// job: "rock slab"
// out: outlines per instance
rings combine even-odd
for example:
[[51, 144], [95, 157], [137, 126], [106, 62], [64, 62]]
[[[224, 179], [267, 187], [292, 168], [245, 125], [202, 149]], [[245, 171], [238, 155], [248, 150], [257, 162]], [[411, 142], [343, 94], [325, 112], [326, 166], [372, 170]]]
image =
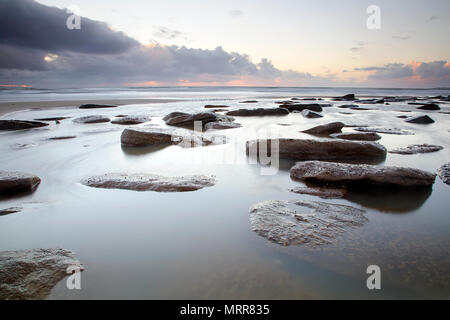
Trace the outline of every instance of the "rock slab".
[[11, 195], [30, 192], [34, 192], [40, 184], [41, 180], [40, 178], [34, 175], [26, 173], [18, 172], [14, 172], [0, 171], [0, 195]]

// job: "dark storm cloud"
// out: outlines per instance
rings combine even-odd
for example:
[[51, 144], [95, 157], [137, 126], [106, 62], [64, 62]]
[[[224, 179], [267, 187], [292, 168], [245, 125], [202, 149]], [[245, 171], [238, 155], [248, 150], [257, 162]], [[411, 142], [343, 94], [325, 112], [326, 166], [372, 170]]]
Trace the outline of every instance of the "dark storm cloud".
[[450, 65], [446, 62], [448, 61], [433, 61], [435, 62], [424, 63], [426, 62], [421, 63], [416, 69], [416, 72], [420, 77], [425, 78], [450, 79]]
[[104, 54], [112, 54], [126, 51], [133, 47], [139, 45], [137, 41], [127, 36], [121, 32], [112, 31], [107, 24], [81, 17], [81, 30], [69, 30], [66, 26], [66, 21], [71, 14], [64, 10], [53, 7], [45, 6], [31, 0], [2, 0], [0, 3], [0, 35], [1, 43], [14, 46], [18, 46], [35, 49], [47, 50], [52, 52], [71, 51], [83, 53]]
[[373, 66], [361, 68], [355, 68], [354, 71], [374, 71], [376, 72], [368, 76], [369, 80], [388, 80], [408, 77], [413, 76], [414, 73], [411, 65], [407, 65], [398, 63], [390, 63], [392, 64], [387, 64], [381, 67]]

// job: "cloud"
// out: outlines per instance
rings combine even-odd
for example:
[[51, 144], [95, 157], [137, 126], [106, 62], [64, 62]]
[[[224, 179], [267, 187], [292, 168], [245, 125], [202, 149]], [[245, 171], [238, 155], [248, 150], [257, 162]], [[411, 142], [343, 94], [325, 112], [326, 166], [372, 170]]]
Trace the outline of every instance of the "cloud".
[[240, 17], [244, 15], [244, 12], [240, 10], [230, 10], [229, 13], [230, 16], [234, 18], [236, 18]]
[[420, 63], [415, 69], [415, 72], [422, 78], [446, 79], [450, 79], [450, 64], [446, 61], [435, 61], [431, 62], [427, 62], [429, 63], [424, 62]]
[[160, 26], [156, 32], [152, 34], [156, 37], [162, 39], [171, 40], [175, 39], [184, 35], [181, 31], [176, 30], [167, 28], [168, 27]]
[[368, 43], [364, 41], [354, 41], [356, 42], [356, 46], [350, 48], [350, 51], [355, 52], [353, 53], [361, 52]]
[[407, 40], [411, 38], [411, 36], [409, 35], [395, 35], [391, 37], [398, 40]]
[[66, 20], [71, 15], [64, 10], [53, 7], [45, 6], [31, 0], [2, 0], [0, 3], [0, 37], [2, 44], [25, 47], [26, 48], [46, 50], [54, 52], [71, 51], [83, 53], [104, 54], [112, 54], [124, 52], [138, 45], [137, 41], [125, 35], [124, 33], [111, 30], [106, 23], [91, 20], [83, 17], [81, 19], [81, 29], [69, 30], [66, 26]]
[[435, 15], [430, 16], [426, 21], [429, 22], [434, 21], [439, 19], [439, 17]]

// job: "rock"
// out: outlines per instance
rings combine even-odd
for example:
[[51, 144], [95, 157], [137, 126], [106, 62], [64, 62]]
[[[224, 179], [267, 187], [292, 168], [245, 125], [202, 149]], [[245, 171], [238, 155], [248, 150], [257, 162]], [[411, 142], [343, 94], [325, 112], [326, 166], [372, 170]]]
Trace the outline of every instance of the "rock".
[[118, 107], [114, 105], [98, 104], [83, 104], [78, 107], [81, 109], [89, 109], [106, 108], [114, 108]]
[[239, 103], [244, 103], [249, 104], [254, 103], [258, 103], [258, 101], [256, 100], [245, 100], [247, 101], [242, 101]]
[[205, 127], [206, 130], [210, 129], [221, 130], [226, 129], [230, 129], [242, 127], [242, 125], [238, 123], [230, 122], [210, 122], [206, 124]]
[[147, 122], [151, 120], [149, 117], [145, 116], [127, 116], [125, 117], [120, 117], [111, 121], [111, 123], [115, 124], [128, 125], [139, 124]]
[[330, 135], [334, 138], [342, 139], [346, 140], [367, 141], [376, 141], [381, 139], [381, 136], [376, 133], [370, 132], [365, 133], [361, 133], [355, 132], [357, 133], [338, 133]]
[[75, 136], [57, 136], [55, 137], [51, 137], [47, 139], [49, 140], [62, 140], [73, 139], [77, 137]]
[[230, 111], [226, 113], [227, 115], [232, 116], [272, 116], [285, 115], [289, 114], [289, 110], [282, 108], [259, 108], [257, 109], [242, 109]]
[[108, 117], [100, 115], [92, 115], [90, 116], [85, 116], [74, 119], [73, 122], [78, 123], [88, 124], [99, 123], [110, 122], [110, 120]]
[[8, 215], [9, 214], [16, 213], [22, 211], [23, 208], [19, 207], [10, 207], [12, 208], [0, 209], [0, 216]]
[[129, 174], [111, 173], [102, 175], [91, 177], [82, 181], [82, 184], [90, 187], [112, 189], [121, 189], [139, 191], [173, 192], [182, 192], [193, 191], [215, 185], [216, 181], [213, 176], [195, 175], [176, 177], [167, 177], [154, 174]]
[[359, 109], [359, 106], [355, 104], [348, 104], [344, 105], [338, 106], [338, 108], [348, 108], [355, 109]]
[[344, 127], [344, 123], [340, 122], [335, 122], [331, 123], [314, 127], [307, 130], [302, 131], [302, 132], [315, 135], [328, 135], [334, 133], [340, 133], [343, 127]]
[[265, 140], [259, 140], [247, 141], [246, 146], [247, 155], [252, 157], [258, 154], [260, 146], [267, 146], [268, 155], [271, 155], [272, 142], [278, 142], [279, 157], [282, 159], [287, 159], [303, 161], [308, 160], [348, 160], [371, 161], [380, 160], [386, 158], [386, 150], [382, 145], [372, 142], [360, 142], [340, 140], [325, 140], [287, 139], [279, 139]]
[[400, 115], [402, 116], [397, 116], [397, 118], [403, 119], [407, 119], [408, 117], [409, 116]]
[[219, 109], [224, 108], [229, 108], [229, 106], [225, 105], [205, 105], [204, 108], [214, 108], [212, 109], [217, 108]]
[[214, 110], [210, 110], [215, 113], [218, 112], [225, 112], [229, 110], [223, 109], [212, 109]]
[[444, 148], [441, 146], [425, 144], [414, 144], [408, 146], [404, 148], [400, 148], [394, 149], [389, 151], [389, 153], [403, 154], [405, 155], [423, 153], [427, 153], [436, 152], [441, 150]]
[[0, 120], [0, 130], [19, 130], [35, 128], [41, 127], [48, 126], [48, 123], [40, 122], [36, 121], [16, 120]]
[[449, 185], [450, 185], [450, 163], [448, 163], [442, 166], [438, 169], [438, 174], [441, 180], [445, 183]]
[[430, 124], [436, 122], [428, 116], [426, 115], [423, 116], [418, 116], [409, 118], [405, 120], [405, 122], [417, 124]]
[[156, 145], [171, 145], [169, 144], [177, 145], [181, 147], [190, 147], [205, 146], [213, 144], [223, 144], [227, 142], [226, 138], [221, 136], [211, 136], [201, 135], [189, 130], [181, 129], [176, 130], [168, 128], [127, 128], [122, 132], [121, 139], [122, 146], [137, 147]]
[[206, 125], [209, 122], [213, 122], [218, 120], [218, 115], [212, 112], [202, 112], [193, 114], [177, 112], [172, 112], [164, 117], [163, 119], [167, 125], [173, 126], [186, 127], [193, 128], [196, 121], [197, 122], [201, 122], [202, 126]]
[[353, 164], [346, 164], [329, 162], [315, 161], [308, 161], [304, 162], [299, 162], [291, 168], [290, 175], [293, 180], [307, 181], [335, 185], [392, 185], [404, 187], [419, 187], [430, 186], [434, 183], [436, 175], [425, 171], [410, 168], [394, 167], [380, 167], [371, 165]]
[[284, 246], [295, 245], [302, 245], [313, 247], [333, 243], [338, 236], [353, 228], [363, 226], [368, 220], [365, 216], [366, 211], [349, 206], [309, 201], [284, 201], [277, 200], [273, 201], [265, 201], [255, 205], [250, 208], [250, 223], [252, 230], [261, 236], [273, 242]]
[[11, 195], [23, 193], [34, 192], [40, 184], [41, 180], [40, 178], [34, 175], [29, 174], [20, 172], [12, 172], [0, 171], [0, 195]]
[[417, 109], [424, 110], [431, 110], [429, 111], [436, 110], [440, 110], [440, 107], [436, 104], [430, 103], [432, 104], [426, 104], [422, 106], [417, 108]]
[[46, 118], [41, 118], [35, 119], [33, 120], [40, 121], [59, 121], [64, 120], [69, 118], [71, 117], [48, 117]]
[[61, 280], [68, 275], [67, 271], [68, 267], [75, 267], [83, 270], [81, 263], [75, 257], [73, 252], [63, 249], [55, 248], [49, 249], [35, 249], [15, 251], [6, 251], [0, 252], [0, 299], [4, 300], [45, 299], [50, 293], [53, 287]]
[[414, 135], [414, 133], [410, 131], [396, 128], [392, 128], [372, 127], [357, 127], [353, 129], [360, 132], [372, 132], [385, 134], [404, 135]]
[[296, 187], [290, 190], [290, 191], [294, 193], [310, 195], [317, 196], [322, 198], [329, 199], [344, 198], [347, 192], [347, 190], [342, 188], [320, 188]]
[[353, 94], [349, 94], [345, 95], [341, 97], [337, 97], [332, 100], [336, 101], [354, 101], [355, 99], [355, 95]]
[[302, 111], [302, 115], [307, 118], [319, 118], [323, 117], [323, 116], [317, 113], [310, 110], [305, 109], [305, 110]]
[[289, 112], [298, 111], [309, 110], [317, 112], [322, 112], [323, 110], [322, 106], [319, 104], [290, 104], [286, 105], [281, 105], [279, 108], [287, 109]]

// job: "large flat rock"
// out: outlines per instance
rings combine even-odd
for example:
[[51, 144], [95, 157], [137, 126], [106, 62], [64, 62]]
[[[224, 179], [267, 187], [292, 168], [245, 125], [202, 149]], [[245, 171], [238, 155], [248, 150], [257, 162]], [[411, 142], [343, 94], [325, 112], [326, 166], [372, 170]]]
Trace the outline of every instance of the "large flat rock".
[[351, 185], [353, 184], [374, 185], [392, 185], [406, 187], [423, 187], [430, 186], [434, 183], [436, 175], [425, 171], [411, 168], [395, 167], [388, 166], [383, 167], [371, 165], [351, 164], [347, 164], [318, 161], [308, 161], [304, 162], [299, 162], [291, 168], [290, 173], [291, 178], [295, 180], [319, 182], [326, 184]]
[[203, 126], [210, 122], [218, 121], [220, 116], [212, 112], [202, 112], [193, 114], [178, 112], [172, 112], [164, 117], [163, 119], [167, 125], [173, 126], [186, 127], [190, 127], [190, 128], [194, 127], [195, 122], [201, 122]]
[[302, 132], [314, 135], [329, 135], [335, 133], [340, 133], [342, 129], [345, 125], [341, 122], [333, 122], [324, 125], [320, 125], [303, 131]]
[[197, 133], [193, 131], [184, 129], [162, 128], [155, 127], [153, 128], [128, 128], [123, 131], [121, 137], [121, 143], [123, 146], [136, 147], [159, 145], [177, 145], [181, 147], [191, 147], [204, 146], [227, 143], [227, 139], [225, 137], [217, 135], [206, 135]]
[[288, 110], [284, 108], [260, 108], [256, 109], [242, 109], [230, 111], [226, 113], [227, 115], [232, 116], [240, 116], [244, 117], [249, 116], [274, 116], [285, 115], [290, 114]]
[[215, 185], [216, 181], [214, 177], [202, 175], [194, 175], [175, 177], [164, 176], [153, 174], [132, 174], [111, 173], [92, 177], [82, 180], [82, 184], [90, 187], [110, 189], [121, 189], [139, 191], [173, 192], [182, 192], [193, 191]]
[[377, 143], [371, 142], [361, 142], [341, 140], [321, 140], [299, 139], [271, 139], [267, 140], [257, 140], [247, 141], [246, 147], [247, 149], [247, 154], [251, 156], [256, 155], [260, 147], [267, 146], [268, 155], [271, 155], [272, 142], [276, 151], [276, 145], [278, 141], [279, 157], [283, 159], [300, 160], [300, 161], [311, 160], [341, 160], [364, 161], [374, 161], [386, 158], [386, 148]]
[[99, 123], [110, 122], [110, 118], [107, 117], [102, 115], [92, 115], [88, 116], [84, 116], [80, 117], [74, 119], [73, 122], [77, 123], [88, 124]]
[[16, 120], [0, 120], [0, 130], [6, 130], [4, 131], [11, 130], [11, 131], [18, 130], [29, 129], [33, 128], [37, 128], [41, 127], [48, 126], [48, 123], [46, 123], [38, 121]]
[[30, 192], [34, 192], [41, 182], [40, 178], [34, 175], [26, 173], [20, 172], [14, 172], [0, 171], [0, 195], [11, 195]]
[[252, 230], [261, 236], [271, 241], [284, 246], [295, 245], [302, 245], [314, 247], [333, 243], [340, 235], [354, 228], [364, 225], [368, 220], [365, 216], [366, 211], [349, 206], [321, 202], [270, 200], [256, 204], [250, 208], [250, 222]]
[[74, 266], [83, 269], [81, 264], [72, 251], [58, 248], [53, 248], [49, 249], [34, 249], [15, 251], [6, 251], [0, 252], [0, 299], [44, 299], [49, 295], [52, 288], [61, 280], [68, 275], [66, 270], [70, 266]]
[[406, 155], [414, 154], [429, 153], [436, 152], [442, 150], [443, 148], [442, 146], [425, 144], [414, 144], [403, 148], [398, 148], [390, 150], [389, 153], [401, 154]]

